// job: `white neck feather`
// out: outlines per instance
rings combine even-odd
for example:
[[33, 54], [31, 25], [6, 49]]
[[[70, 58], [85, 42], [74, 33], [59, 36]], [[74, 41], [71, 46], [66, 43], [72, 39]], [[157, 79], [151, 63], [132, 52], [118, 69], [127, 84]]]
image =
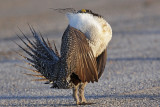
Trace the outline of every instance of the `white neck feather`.
[[101, 27], [99, 23], [94, 19], [93, 15], [89, 14], [82, 13], [76, 14], [70, 13], [68, 14], [67, 14], [69, 21], [70, 26], [71, 26], [81, 31], [89, 38], [91, 36], [87, 33], [89, 33], [94, 30], [94, 32], [97, 31], [97, 34], [100, 30], [101, 32]]

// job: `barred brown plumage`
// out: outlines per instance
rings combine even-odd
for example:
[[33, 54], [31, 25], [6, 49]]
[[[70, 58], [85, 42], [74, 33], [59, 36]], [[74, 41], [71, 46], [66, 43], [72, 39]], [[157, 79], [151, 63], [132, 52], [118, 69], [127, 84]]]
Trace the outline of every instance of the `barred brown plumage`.
[[[47, 38], [47, 42], [45, 41], [43, 37], [34, 30], [33, 27], [29, 26], [31, 31], [34, 38], [34, 41], [32, 41], [25, 36], [22, 31], [23, 35], [27, 41], [27, 43], [22, 39], [18, 36], [20, 39], [26, 46], [29, 50], [29, 51], [21, 46], [17, 44], [20, 48], [28, 54], [31, 58], [26, 57], [20, 54], [19, 55], [23, 57], [31, 63], [26, 63], [28, 64], [35, 68], [36, 70], [31, 69], [27, 69], [34, 72], [38, 72], [42, 74], [40, 75], [26, 74], [37, 77], [42, 77], [42, 79], [36, 79], [37, 81], [41, 81], [48, 80], [51, 84], [52, 82], [52, 88], [64, 89], [68, 89], [73, 88], [73, 96], [76, 101], [77, 105], [78, 104], [86, 103], [86, 100], [84, 96], [84, 88], [86, 84], [90, 82], [94, 83], [95, 81], [98, 82], [98, 80], [101, 76], [104, 70], [106, 62], [107, 55], [107, 51], [106, 51], [109, 40], [110, 42], [111, 36], [111, 29], [109, 25], [107, 29], [110, 31], [106, 31], [106, 28], [103, 28], [101, 35], [95, 31], [92, 31], [93, 29], [88, 29], [93, 32], [95, 32], [96, 38], [91, 35], [92, 34], [88, 35], [89, 31], [85, 32], [81, 32], [85, 29], [81, 29], [71, 26], [73, 24], [69, 24], [64, 33], [62, 37], [61, 48], [60, 55], [58, 52], [55, 43], [54, 44], [54, 51], [52, 48], [51, 43], [50, 43]], [[101, 39], [99, 47], [93, 46], [92, 42], [93, 43], [97, 45], [97, 41], [93, 41], [98, 38], [98, 36], [105, 39]], [[94, 14], [90, 11], [85, 11], [90, 13], [87, 14], [93, 14], [92, 18], [93, 17], [103, 18], [98, 15], [99, 14]], [[73, 14], [82, 14], [83, 16], [84, 12], [85, 12], [83, 8], [83, 12], [78, 11], [78, 12]], [[106, 23], [105, 27], [107, 26], [107, 24], [102, 18], [102, 24]], [[79, 87], [79, 97], [77, 93]], [[106, 40], [108, 41], [103, 41]], [[79, 100], [80, 97], [80, 102]]]

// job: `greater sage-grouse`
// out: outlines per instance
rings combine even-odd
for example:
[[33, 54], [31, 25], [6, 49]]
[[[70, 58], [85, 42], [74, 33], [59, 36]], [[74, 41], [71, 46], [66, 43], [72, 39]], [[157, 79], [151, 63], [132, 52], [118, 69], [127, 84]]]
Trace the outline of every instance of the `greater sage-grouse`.
[[[51, 44], [48, 40], [47, 43], [42, 36], [38, 33], [30, 26], [30, 29], [34, 37], [34, 41], [30, 40], [23, 34], [27, 42], [20, 38], [23, 43], [27, 46], [28, 50], [19, 45], [17, 45], [31, 57], [27, 57], [19, 54], [31, 63], [27, 63], [37, 70], [30, 70], [41, 74], [42, 75], [26, 74], [38, 77], [42, 77], [43, 78], [38, 80], [48, 80], [48, 82], [52, 84], [52, 88], [64, 89], [68, 89], [73, 88], [73, 96], [77, 104], [85, 104], [86, 100], [84, 94], [84, 89], [87, 83], [91, 82], [94, 83], [95, 81], [98, 82], [98, 80], [101, 76], [104, 70], [106, 62], [107, 56], [107, 47], [112, 37], [112, 30], [110, 26], [103, 18], [103, 17], [98, 14], [86, 9], [82, 9], [78, 11], [71, 9], [58, 9], [61, 11], [67, 10], [66, 15], [69, 21], [69, 24], [64, 33], [62, 37], [60, 54], [59, 54], [55, 45], [53, 50]], [[78, 93], [79, 90], [79, 95]]]

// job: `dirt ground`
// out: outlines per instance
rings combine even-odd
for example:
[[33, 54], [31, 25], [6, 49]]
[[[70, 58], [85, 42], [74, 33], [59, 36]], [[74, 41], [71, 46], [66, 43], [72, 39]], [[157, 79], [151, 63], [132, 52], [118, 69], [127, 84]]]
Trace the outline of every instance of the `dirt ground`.
[[86, 9], [90, 9], [95, 12], [101, 14], [110, 24], [113, 30], [113, 37], [108, 48], [108, 59], [104, 74], [103, 74], [98, 83], [88, 84], [85, 90], [85, 95], [88, 102], [93, 104], [87, 106], [121, 107], [160, 107], [160, 33], [160, 0], [11, 0], [0, 0], [0, 106], [36, 106], [40, 107], [59, 106], [76, 106], [72, 96], [72, 90], [63, 90], [51, 89], [50, 85], [42, 84], [45, 82], [38, 82], [30, 81], [36, 78], [24, 75], [27, 71], [22, 68], [16, 67], [15, 64], [26, 66], [25, 64], [17, 59], [18, 55], [14, 51], [23, 52], [15, 44], [13, 41], [22, 44], [15, 34], [22, 35], [18, 29], [18, 26], [29, 38], [31, 34], [27, 24], [31, 24], [36, 30], [41, 32], [43, 35], [51, 40], [55, 40], [56, 44], [60, 49], [61, 37], [68, 23], [67, 19], [65, 15], [54, 11], [49, 8], [74, 8], [78, 10], [83, 8]]

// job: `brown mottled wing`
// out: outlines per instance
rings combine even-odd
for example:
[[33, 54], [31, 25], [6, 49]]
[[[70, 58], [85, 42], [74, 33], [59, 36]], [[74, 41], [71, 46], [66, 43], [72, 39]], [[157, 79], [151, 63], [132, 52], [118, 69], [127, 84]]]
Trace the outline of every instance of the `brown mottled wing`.
[[86, 37], [82, 32], [70, 26], [68, 26], [68, 27], [64, 33], [62, 39], [61, 51], [62, 63], [63, 63], [68, 74], [70, 74], [75, 73], [82, 82], [90, 82], [98, 81], [98, 77], [97, 66], [96, 58], [93, 55], [93, 53], [90, 47]]
[[107, 49], [106, 49], [102, 52], [103, 53], [99, 55], [96, 60], [97, 60], [97, 65], [98, 73], [98, 77], [99, 79], [104, 71], [106, 63], [107, 57]]

